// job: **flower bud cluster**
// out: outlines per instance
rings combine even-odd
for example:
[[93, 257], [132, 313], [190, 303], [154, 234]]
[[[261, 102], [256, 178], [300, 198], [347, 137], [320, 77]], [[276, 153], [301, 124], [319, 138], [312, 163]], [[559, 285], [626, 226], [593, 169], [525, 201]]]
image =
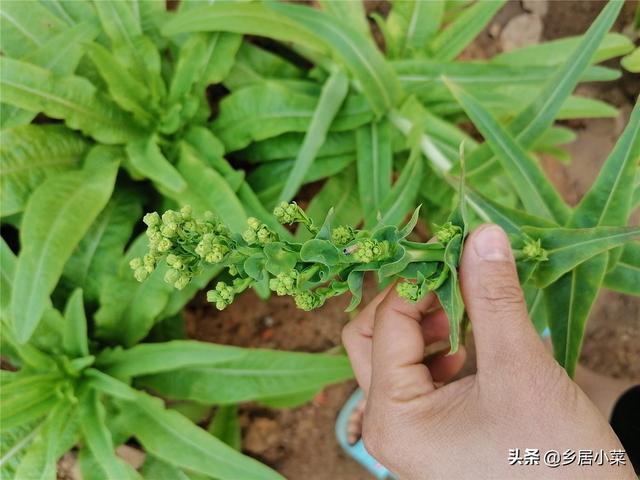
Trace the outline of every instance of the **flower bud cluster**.
[[218, 310], [222, 310], [232, 303], [235, 297], [236, 292], [233, 286], [231, 286], [221, 281], [216, 284], [215, 289], [207, 292], [207, 300], [215, 305]]
[[448, 222], [438, 227], [435, 232], [436, 239], [442, 244], [446, 244], [454, 238], [458, 234], [462, 234], [462, 230], [458, 225], [454, 225], [450, 222]]
[[294, 294], [294, 299], [297, 307], [303, 310], [308, 311], [318, 308], [323, 305], [326, 298], [318, 293], [311, 291], [299, 291]]
[[269, 284], [270, 290], [274, 291], [279, 296], [289, 295], [293, 295], [296, 291], [297, 285], [297, 280], [298, 274], [296, 270], [290, 270], [292, 271], [278, 273], [275, 277], [270, 279]]
[[527, 239], [523, 248], [522, 247], [522, 252], [525, 258], [529, 260], [538, 261], [548, 261], [548, 253], [541, 245], [541, 240], [539, 239], [535, 240]]
[[358, 262], [367, 263], [388, 259], [390, 255], [389, 243], [386, 241], [380, 241], [373, 239], [364, 239], [356, 243], [353, 247], [353, 256]]
[[420, 289], [418, 284], [406, 281], [402, 281], [396, 285], [396, 290], [399, 296], [415, 303], [420, 297]]
[[262, 246], [277, 240], [277, 234], [269, 229], [269, 228], [266, 224], [262, 223], [257, 219], [251, 216], [247, 221], [248, 225], [248, 229], [242, 234], [243, 239], [250, 245], [257, 244]]
[[146, 234], [149, 240], [149, 251], [141, 258], [133, 258], [129, 264], [134, 271], [135, 278], [139, 281], [145, 280], [154, 270], [160, 260], [164, 259], [168, 267], [163, 279], [178, 289], [183, 289], [195, 275], [200, 274], [202, 262], [211, 263], [222, 263], [231, 251], [232, 245], [228, 229], [210, 213], [206, 213], [202, 220], [193, 219], [191, 207], [185, 206], [179, 211], [168, 210], [161, 216], [155, 212], [149, 213], [144, 216], [143, 220], [147, 227]]
[[338, 226], [332, 230], [331, 235], [332, 242], [337, 246], [341, 247], [346, 245], [350, 242], [355, 239], [356, 233], [352, 227], [348, 226]]
[[274, 209], [273, 213], [279, 223], [289, 225], [295, 223], [302, 223], [307, 229], [313, 233], [317, 232], [317, 229], [314, 225], [310, 217], [305, 213], [303, 209], [294, 202], [289, 203], [283, 202]]

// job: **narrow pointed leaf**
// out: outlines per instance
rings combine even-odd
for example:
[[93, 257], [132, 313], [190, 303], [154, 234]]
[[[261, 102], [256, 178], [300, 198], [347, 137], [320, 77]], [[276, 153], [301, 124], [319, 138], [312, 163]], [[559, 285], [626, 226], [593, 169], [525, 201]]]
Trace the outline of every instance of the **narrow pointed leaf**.
[[121, 479], [123, 480], [141, 477], [127, 464], [115, 454], [113, 441], [110, 433], [105, 424], [105, 411], [103, 405], [100, 403], [97, 392], [93, 390], [88, 390], [83, 397], [80, 398], [78, 408], [80, 419], [80, 425], [84, 441], [91, 452], [97, 463], [106, 476], [106, 478]]
[[497, 157], [500, 163], [511, 179], [522, 202], [529, 213], [562, 223], [568, 218], [569, 212], [568, 208], [535, 161], [481, 104], [466, 92], [453, 84], [449, 84], [450, 88], [475, 125], [481, 133]]
[[295, 162], [287, 178], [286, 183], [279, 197], [279, 202], [291, 200], [299, 189], [320, 148], [324, 142], [329, 128], [346, 97], [348, 90], [348, 78], [342, 70], [336, 70], [328, 79], [324, 85], [312, 118]]
[[165, 409], [160, 400], [139, 392], [136, 402], [129, 402], [126, 406], [137, 413], [132, 417], [134, 434], [146, 451], [172, 465], [222, 480], [235, 480], [240, 478], [271, 479], [282, 479], [280, 475], [266, 466], [251, 458], [243, 455], [192, 423], [187, 418], [175, 411]]
[[371, 123], [358, 129], [356, 134], [357, 156], [358, 187], [361, 204], [366, 215], [365, 224], [370, 225], [375, 223], [376, 212], [381, 211], [382, 202], [390, 192], [392, 179], [393, 155], [389, 125], [383, 121]]
[[180, 173], [167, 159], [163, 154], [153, 137], [147, 137], [129, 143], [126, 147], [127, 156], [132, 168], [136, 173], [144, 176], [152, 180], [160, 186], [173, 192], [180, 192], [187, 188], [187, 183]]
[[635, 244], [629, 244], [624, 247], [620, 258], [613, 269], [608, 271], [604, 279], [603, 286], [609, 289], [635, 296], [640, 297], [640, 245]]
[[548, 317], [555, 357], [566, 370], [569, 375], [573, 377], [578, 360], [587, 319], [592, 306], [596, 298], [606, 270], [607, 262], [607, 254], [602, 254], [588, 260], [563, 276], [544, 291]]
[[477, 2], [470, 6], [450, 24], [435, 37], [429, 46], [435, 58], [445, 60], [451, 60], [458, 56], [464, 49], [485, 27], [505, 2], [505, 0], [498, 0], [496, 1], [489, 1]]
[[[529, 148], [552, 124], [562, 105], [572, 92], [587, 68], [617, 16], [624, 2], [612, 1], [606, 5], [576, 46], [573, 52], [552, 77], [547, 82], [537, 98], [525, 109], [521, 111], [507, 127], [509, 133], [514, 136], [522, 147]], [[488, 167], [494, 155], [488, 145], [480, 148], [467, 159], [467, 172], [470, 177]]]
[[640, 228], [628, 227], [615, 227], [577, 228], [542, 228], [525, 226], [521, 230], [535, 240], [541, 240], [541, 245], [548, 252], [549, 260], [540, 263], [534, 275], [537, 284], [540, 288], [547, 286], [564, 274], [586, 260], [592, 257], [640, 237]]
[[88, 356], [89, 352], [87, 334], [87, 320], [84, 308], [82, 289], [78, 288], [72, 293], [67, 302], [64, 313], [65, 321], [63, 335], [63, 350], [72, 358]]

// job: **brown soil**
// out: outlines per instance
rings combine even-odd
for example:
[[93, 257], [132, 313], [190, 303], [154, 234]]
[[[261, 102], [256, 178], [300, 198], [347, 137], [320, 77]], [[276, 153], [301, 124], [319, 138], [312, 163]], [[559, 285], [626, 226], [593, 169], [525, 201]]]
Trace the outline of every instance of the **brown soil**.
[[[241, 407], [244, 451], [270, 465], [292, 480], [367, 479], [369, 475], [342, 452], [335, 440], [333, 429], [338, 411], [355, 387], [355, 382], [351, 381], [325, 389], [309, 404], [295, 409], [273, 410], [250, 404]], [[261, 347], [300, 351], [319, 352], [339, 346], [341, 329], [350, 317], [343, 312], [347, 299], [335, 299], [316, 312], [307, 313], [297, 310], [288, 298], [272, 298], [264, 303], [252, 293], [247, 293], [224, 312], [214, 311], [201, 296], [193, 301], [185, 312], [189, 336], [200, 340], [246, 347]], [[606, 100], [621, 108], [620, 118], [587, 120], [567, 123], [578, 135], [578, 139], [568, 147], [572, 155], [572, 165], [565, 166], [552, 159], [543, 159], [543, 165], [569, 204], [576, 204], [590, 185], [628, 118], [631, 102], [640, 89], [639, 79], [626, 76], [621, 80], [604, 85], [587, 85], [580, 88], [580, 94]], [[619, 377], [640, 378], [640, 299], [603, 291], [600, 296], [589, 320], [581, 362], [599, 372]], [[544, 19], [543, 40], [583, 33], [602, 7], [602, 2], [564, 1], [549, 3], [549, 10]], [[509, 1], [489, 27], [465, 53], [466, 58], [478, 58], [490, 56], [500, 51], [499, 32], [510, 19], [524, 12], [519, 2]], [[630, 22], [635, 2], [628, 2], [616, 26], [619, 31]], [[373, 288], [368, 287], [365, 302], [373, 293]], [[474, 365], [469, 365], [465, 370], [472, 371]]]

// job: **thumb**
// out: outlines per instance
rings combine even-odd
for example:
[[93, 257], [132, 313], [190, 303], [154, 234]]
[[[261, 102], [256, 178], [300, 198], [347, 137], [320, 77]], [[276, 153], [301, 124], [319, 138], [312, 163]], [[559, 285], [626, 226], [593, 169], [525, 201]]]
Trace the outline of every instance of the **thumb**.
[[540, 342], [529, 319], [510, 244], [505, 232], [499, 226], [490, 224], [481, 226], [467, 238], [460, 264], [460, 278], [462, 295], [473, 330], [477, 353], [478, 371], [493, 367], [497, 364], [511, 363], [530, 348], [540, 348]]

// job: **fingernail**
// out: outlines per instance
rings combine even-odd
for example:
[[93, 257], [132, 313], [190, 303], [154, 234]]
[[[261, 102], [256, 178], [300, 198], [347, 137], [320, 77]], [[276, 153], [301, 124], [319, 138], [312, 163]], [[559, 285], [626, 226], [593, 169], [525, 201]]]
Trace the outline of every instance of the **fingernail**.
[[509, 260], [511, 255], [510, 246], [507, 236], [501, 228], [495, 225], [489, 225], [484, 227], [478, 232], [474, 238], [474, 248], [478, 256], [485, 260], [492, 261], [502, 261]]

